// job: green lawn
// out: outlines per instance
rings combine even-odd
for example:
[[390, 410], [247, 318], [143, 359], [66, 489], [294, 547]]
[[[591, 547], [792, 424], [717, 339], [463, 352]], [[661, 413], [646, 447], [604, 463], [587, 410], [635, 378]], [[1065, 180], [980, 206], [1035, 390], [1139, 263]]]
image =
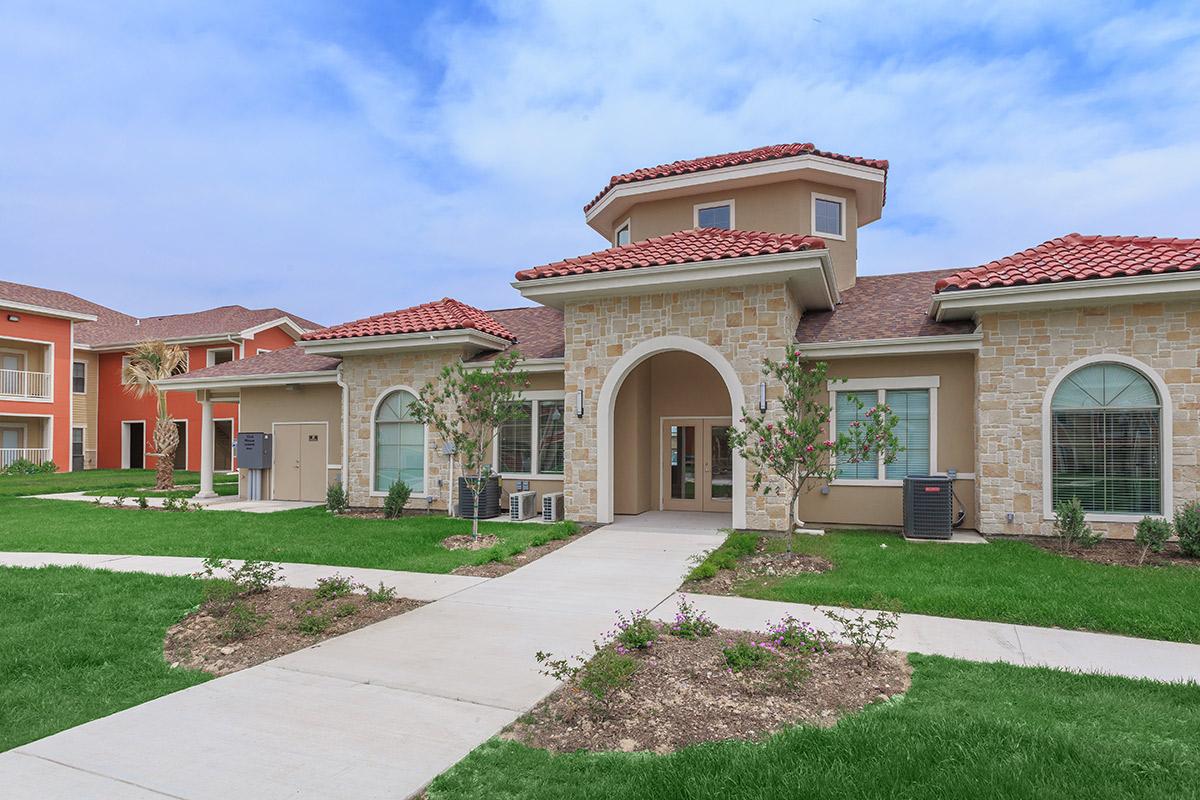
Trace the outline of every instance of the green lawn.
[[[105, 469], [33, 475], [0, 476], [0, 496], [13, 496], [80, 491], [104, 491], [112, 489], [132, 489], [152, 487], [155, 482], [155, 472], [151, 470], [109, 470]], [[175, 472], [175, 481], [179, 484], [199, 484], [199, 472], [179, 470]], [[237, 482], [237, 474], [218, 473], [214, 477], [214, 483]]]
[[[177, 483], [177, 488], [173, 490], [152, 490], [140, 491], [121, 488], [115, 489], [98, 489], [86, 491], [86, 495], [95, 497], [100, 496], [110, 497], [120, 493], [132, 500], [139, 496], [152, 497], [165, 497], [169, 496], [192, 497], [200, 491], [198, 485], [189, 484], [185, 485]], [[220, 496], [237, 496], [239, 489], [238, 485], [236, 480], [223, 482], [215, 480], [213, 488], [215, 493]]]
[[40, 569], [0, 568], [0, 752], [206, 680], [204, 673], [170, 668], [162, 658], [164, 632], [201, 601], [201, 582], [188, 578], [52, 567]]
[[470, 533], [470, 521], [439, 516], [407, 516], [397, 520], [334, 517], [320, 507], [265, 514], [219, 511], [177, 513], [97, 506], [92, 503], [0, 497], [0, 551], [25, 551], [195, 556], [217, 556], [445, 573], [458, 566], [507, 559], [532, 545], [567, 536], [577, 530], [572, 523], [544, 524], [495, 522], [479, 524], [482, 533], [494, 533], [502, 539], [500, 545], [480, 551], [449, 551], [439, 544], [448, 535]]
[[[879, 607], [880, 598], [896, 602], [901, 610], [926, 614], [1118, 633], [1134, 636], [1186, 642], [1200, 642], [1200, 567], [1177, 566], [1135, 568], [1097, 564], [1062, 556], [1019, 541], [994, 541], [984, 546], [907, 542], [895, 534], [860, 532], [831, 532], [823, 537], [797, 537], [796, 550], [826, 556], [836, 567], [823, 574], [756, 580], [737, 587], [741, 595], [763, 599], [819, 604], [842, 604], [858, 607]], [[748, 534], [734, 534], [726, 543], [733, 548]]]
[[434, 781], [428, 791], [429, 800], [592, 798], [636, 798], [644, 800], [786, 800], [793, 798], [921, 800], [936, 798], [1099, 800], [1110, 798], [1196, 798], [1200, 790], [1200, 687], [1172, 685], [913, 655], [913, 689], [903, 698], [844, 719], [832, 728], [796, 727], [759, 744], [719, 743], [688, 748], [672, 755], [575, 753], [555, 756], [511, 742], [491, 740]]

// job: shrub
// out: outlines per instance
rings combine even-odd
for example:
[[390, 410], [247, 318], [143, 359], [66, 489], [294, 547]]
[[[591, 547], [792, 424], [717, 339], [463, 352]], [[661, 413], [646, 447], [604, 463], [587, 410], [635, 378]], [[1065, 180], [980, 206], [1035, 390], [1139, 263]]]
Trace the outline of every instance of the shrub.
[[865, 666], [870, 666], [895, 636], [895, 632], [898, 626], [899, 616], [892, 608], [892, 604], [875, 599], [872, 604], [883, 606], [885, 610], [875, 611], [858, 611], [827, 609], [823, 610], [824, 615], [839, 626], [841, 639], [851, 646], [855, 654]]
[[224, 616], [230, 610], [240, 593], [239, 589], [232, 581], [220, 579], [204, 581], [202, 607], [212, 615], [218, 617]]
[[381, 581], [377, 589], [373, 589], [365, 585], [360, 586], [366, 593], [368, 601], [373, 602], [390, 602], [396, 599], [396, 587], [386, 586]]
[[627, 617], [623, 612], [617, 611], [617, 621], [613, 629], [607, 636], [616, 643], [617, 652], [623, 654], [628, 651], [647, 649], [651, 647], [658, 636], [657, 628], [648, 616], [648, 612], [641, 610], [632, 611]]
[[138, 508], [144, 510], [148, 508], [149, 504], [146, 495], [142, 494], [137, 497], [137, 504]]
[[690, 603], [681, 596], [674, 620], [668, 628], [670, 634], [681, 638], [690, 639], [706, 637], [716, 631], [718, 626], [706, 617], [704, 612], [698, 610]]
[[162, 508], [167, 511], [184, 512], [188, 510], [189, 504], [187, 498], [178, 494], [168, 494], [164, 499]]
[[57, 465], [52, 461], [47, 461], [40, 464], [36, 464], [29, 459], [19, 458], [0, 470], [0, 475], [8, 476], [27, 475], [32, 475], [52, 473], [57, 472]]
[[755, 534], [738, 532], [730, 530], [726, 539], [719, 547], [707, 554], [687, 576], [686, 580], [702, 580], [715, 577], [719, 570], [736, 570], [739, 559], [751, 555], [756, 551], [759, 541], [759, 536]]
[[345, 602], [338, 605], [334, 613], [335, 617], [340, 618], [351, 616], [357, 613], [359, 609], [358, 605], [353, 602]]
[[333, 576], [318, 579], [314, 595], [323, 600], [331, 600], [346, 596], [352, 593], [354, 586], [350, 579], [335, 573]]
[[1093, 546], [1103, 537], [1095, 532], [1085, 522], [1085, 513], [1079, 498], [1075, 497], [1067, 501], [1060, 501], [1055, 507], [1055, 518], [1054, 530], [1063, 552], [1069, 552], [1075, 544], [1085, 548]]
[[124, 494], [118, 494], [114, 497], [113, 504], [116, 507], [123, 507], [127, 498]]
[[588, 693], [600, 704], [605, 704], [611, 692], [626, 685], [640, 666], [635, 657], [597, 646], [591, 660], [577, 655], [573, 660], [554, 658], [552, 654], [540, 651], [535, 656], [536, 661], [543, 666], [540, 673], [561, 681], [572, 681], [579, 689]]
[[1154, 518], [1147, 516], [1138, 523], [1135, 534], [1135, 541], [1141, 548], [1138, 564], [1141, 565], [1149, 552], [1161, 553], [1170, 537], [1172, 532], [1170, 523], [1163, 519]]
[[407, 484], [402, 481], [397, 481], [390, 487], [384, 502], [384, 517], [390, 519], [394, 519], [401, 516], [410, 497], [411, 491]]
[[828, 651], [831, 645], [829, 638], [825, 633], [816, 629], [809, 623], [801, 621], [788, 614], [780, 622], [768, 625], [768, 631], [771, 641], [777, 648], [796, 650], [807, 653], [822, 653]]
[[739, 640], [726, 647], [722, 650], [728, 669], [734, 673], [761, 667], [780, 655], [770, 642], [746, 640]]
[[326, 509], [333, 513], [338, 514], [344, 512], [349, 507], [348, 494], [340, 482], [330, 485], [327, 490], [326, 503]]
[[332, 618], [327, 615], [323, 614], [311, 609], [303, 609], [299, 615], [299, 620], [297, 624], [297, 630], [302, 633], [308, 635], [319, 635], [329, 628], [332, 623]]
[[194, 577], [206, 579], [214, 578], [218, 572], [225, 572], [228, 580], [235, 585], [240, 593], [251, 594], [266, 592], [272, 584], [282, 581], [282, 568], [279, 564], [251, 559], [243, 562], [242, 566], [234, 568], [230, 560], [213, 557], [209, 557], [204, 560], [204, 570], [194, 574]]
[[1174, 519], [1174, 529], [1177, 536], [1180, 549], [1185, 555], [1193, 557], [1200, 557], [1200, 502], [1192, 502], [1185, 505], [1176, 511]]
[[218, 634], [220, 638], [226, 641], [238, 641], [249, 637], [257, 633], [265, 625], [266, 617], [258, 614], [245, 604], [238, 601], [231, 606]]

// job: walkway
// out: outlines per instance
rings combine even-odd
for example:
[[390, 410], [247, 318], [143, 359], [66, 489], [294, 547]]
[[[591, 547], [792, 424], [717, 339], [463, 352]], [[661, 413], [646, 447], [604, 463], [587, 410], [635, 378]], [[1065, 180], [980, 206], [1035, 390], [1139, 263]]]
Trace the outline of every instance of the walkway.
[[[272, 500], [245, 500], [235, 496], [219, 496], [214, 498], [202, 499], [187, 498], [188, 502], [197, 502], [205, 506], [205, 510], [220, 511], [239, 511], [251, 513], [268, 513], [319, 506], [324, 504], [319, 502]], [[98, 500], [105, 505], [115, 505], [117, 496], [93, 496], [81, 491], [70, 492], [43, 494], [27, 496], [32, 499], [62, 500], [94, 503]], [[150, 507], [161, 508], [165, 503], [167, 498], [157, 497], [148, 497], [147, 502]], [[137, 503], [137, 497], [132, 493], [124, 496], [123, 505], [133, 508]]]
[[614, 609], [653, 608], [673, 593], [694, 554], [719, 544], [715, 531], [647, 531], [618, 524], [601, 529], [500, 578], [479, 582], [423, 607], [264, 664], [187, 689], [0, 754], [0, 782], [5, 800], [96, 797], [147, 800], [154, 798], [406, 798], [532, 706], [556, 686], [553, 680], [539, 674], [533, 656], [540, 649], [566, 655], [583, 652], [612, 625]]

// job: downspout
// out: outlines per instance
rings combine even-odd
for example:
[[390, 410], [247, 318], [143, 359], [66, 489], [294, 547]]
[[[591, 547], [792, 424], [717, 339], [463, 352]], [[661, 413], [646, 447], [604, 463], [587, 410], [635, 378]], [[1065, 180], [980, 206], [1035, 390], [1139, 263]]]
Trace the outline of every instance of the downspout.
[[337, 370], [336, 384], [341, 388], [342, 396], [342, 436], [341, 483], [343, 488], [349, 497], [348, 468], [349, 428], [349, 408], [348, 387], [343, 378], [343, 365], [339, 364]]

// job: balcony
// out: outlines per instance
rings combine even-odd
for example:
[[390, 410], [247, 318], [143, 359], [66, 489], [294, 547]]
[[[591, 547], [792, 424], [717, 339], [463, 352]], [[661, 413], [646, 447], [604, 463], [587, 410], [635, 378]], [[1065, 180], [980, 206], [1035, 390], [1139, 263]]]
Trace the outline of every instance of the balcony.
[[33, 400], [49, 400], [52, 396], [52, 378], [51, 373], [12, 369], [0, 369], [0, 399]]
[[0, 448], [0, 469], [6, 468], [15, 462], [22, 460], [26, 460], [39, 465], [51, 460], [50, 448]]

